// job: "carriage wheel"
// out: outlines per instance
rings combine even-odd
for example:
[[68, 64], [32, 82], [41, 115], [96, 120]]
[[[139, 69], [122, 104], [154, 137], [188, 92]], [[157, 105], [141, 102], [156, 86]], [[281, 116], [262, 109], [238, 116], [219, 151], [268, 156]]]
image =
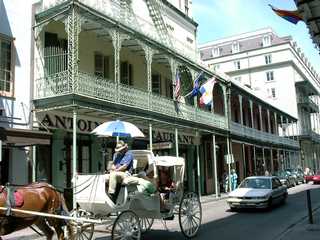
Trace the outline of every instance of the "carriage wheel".
[[154, 222], [154, 219], [152, 218], [139, 218], [140, 227], [141, 229], [141, 233], [144, 233], [150, 230]]
[[[69, 232], [69, 235], [75, 237], [72, 239], [79, 240], [84, 240], [82, 239], [90, 240], [92, 239], [94, 231], [94, 224], [92, 223], [85, 223], [87, 222], [82, 223], [73, 221], [70, 221], [71, 229], [72, 233], [70, 234]], [[82, 209], [77, 209], [79, 210], [74, 210], [69, 214], [73, 217], [80, 218], [87, 218], [92, 214]]]
[[139, 219], [135, 213], [131, 211], [124, 211], [117, 217], [113, 225], [112, 230], [111, 239], [114, 240], [122, 239], [131, 240], [140, 240], [141, 236], [141, 232], [140, 223]]
[[186, 193], [183, 197], [180, 203], [179, 210], [179, 222], [180, 228], [182, 232], [185, 237], [190, 238], [194, 237], [197, 233], [201, 224], [202, 214], [202, 210], [200, 201], [198, 195], [194, 193], [190, 192], [191, 193]]

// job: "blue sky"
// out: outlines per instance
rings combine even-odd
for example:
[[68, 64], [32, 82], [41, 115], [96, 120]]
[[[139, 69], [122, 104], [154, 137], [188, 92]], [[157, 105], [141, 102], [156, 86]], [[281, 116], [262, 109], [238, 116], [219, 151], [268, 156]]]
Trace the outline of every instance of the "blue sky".
[[271, 27], [278, 35], [283, 36], [291, 35], [298, 45], [303, 51], [317, 72], [320, 73], [320, 56], [319, 51], [316, 50], [312, 41], [305, 23], [301, 21], [296, 25], [295, 25], [276, 15], [267, 4], [270, 4], [277, 8], [281, 9], [292, 10], [297, 9], [293, 0], [193, 0], [193, 16], [198, 25], [198, 43], [201, 44], [213, 40], [259, 29], [266, 27]]

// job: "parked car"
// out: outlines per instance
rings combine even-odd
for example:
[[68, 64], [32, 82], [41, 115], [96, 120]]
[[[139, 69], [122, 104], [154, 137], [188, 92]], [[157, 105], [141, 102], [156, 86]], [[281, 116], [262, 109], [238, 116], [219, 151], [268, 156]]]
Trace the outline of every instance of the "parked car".
[[316, 171], [316, 175], [315, 173], [312, 179], [314, 184], [320, 184], [320, 171], [319, 171], [317, 173]]
[[296, 184], [295, 178], [289, 173], [286, 171], [276, 171], [274, 175], [278, 177], [281, 183], [289, 188], [295, 186]]
[[288, 195], [286, 186], [282, 185], [278, 177], [272, 176], [253, 176], [247, 178], [242, 181], [238, 188], [231, 192], [228, 197], [227, 202], [231, 210], [235, 210], [241, 208], [265, 208], [270, 207], [274, 204], [279, 203], [284, 203]]
[[297, 177], [299, 183], [303, 183], [305, 182], [304, 179], [304, 174], [303, 170], [299, 169], [294, 169], [293, 172]]
[[313, 181], [313, 179], [314, 173], [311, 171], [309, 172], [308, 173], [304, 175], [305, 182], [307, 183], [311, 181]]
[[320, 184], [320, 171], [319, 171], [314, 174], [310, 173], [312, 174], [308, 173], [311, 175], [306, 175], [305, 178], [306, 182], [314, 181], [312, 182], [315, 184]]
[[299, 170], [293, 169], [287, 169], [284, 171], [287, 171], [290, 175], [294, 177], [296, 185], [300, 184], [298, 183], [303, 183], [304, 181], [303, 174], [301, 177], [301, 174], [297, 171]]

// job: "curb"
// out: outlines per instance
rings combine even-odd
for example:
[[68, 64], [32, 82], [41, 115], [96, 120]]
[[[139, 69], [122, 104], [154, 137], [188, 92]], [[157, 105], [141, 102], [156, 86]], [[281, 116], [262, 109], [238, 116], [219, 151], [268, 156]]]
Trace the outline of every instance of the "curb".
[[217, 198], [214, 196], [210, 197], [200, 198], [201, 200], [199, 201], [203, 204], [204, 204], [212, 202], [217, 202], [228, 198], [228, 195], [224, 195], [226, 196], [221, 196]]
[[[286, 229], [275, 238], [275, 240], [282, 240], [286, 235], [294, 230], [294, 228], [300, 225], [302, 225], [304, 222], [307, 224], [305, 221], [307, 220], [308, 216], [309, 215], [306, 215], [300, 218], [300, 219], [293, 223]], [[313, 215], [318, 212], [320, 212], [320, 205], [317, 206], [317, 207], [312, 210]], [[309, 225], [313, 226], [317, 226], [317, 224], [310, 224]]]

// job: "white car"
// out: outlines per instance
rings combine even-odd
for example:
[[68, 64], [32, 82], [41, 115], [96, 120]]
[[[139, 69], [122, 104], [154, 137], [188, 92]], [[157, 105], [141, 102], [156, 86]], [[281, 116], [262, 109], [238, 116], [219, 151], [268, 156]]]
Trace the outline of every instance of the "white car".
[[246, 178], [242, 181], [238, 188], [231, 192], [229, 194], [227, 201], [232, 211], [239, 208], [265, 208], [270, 207], [274, 204], [279, 203], [285, 203], [286, 199], [288, 195], [287, 191], [287, 187], [281, 184], [279, 178], [272, 176], [254, 176]]

